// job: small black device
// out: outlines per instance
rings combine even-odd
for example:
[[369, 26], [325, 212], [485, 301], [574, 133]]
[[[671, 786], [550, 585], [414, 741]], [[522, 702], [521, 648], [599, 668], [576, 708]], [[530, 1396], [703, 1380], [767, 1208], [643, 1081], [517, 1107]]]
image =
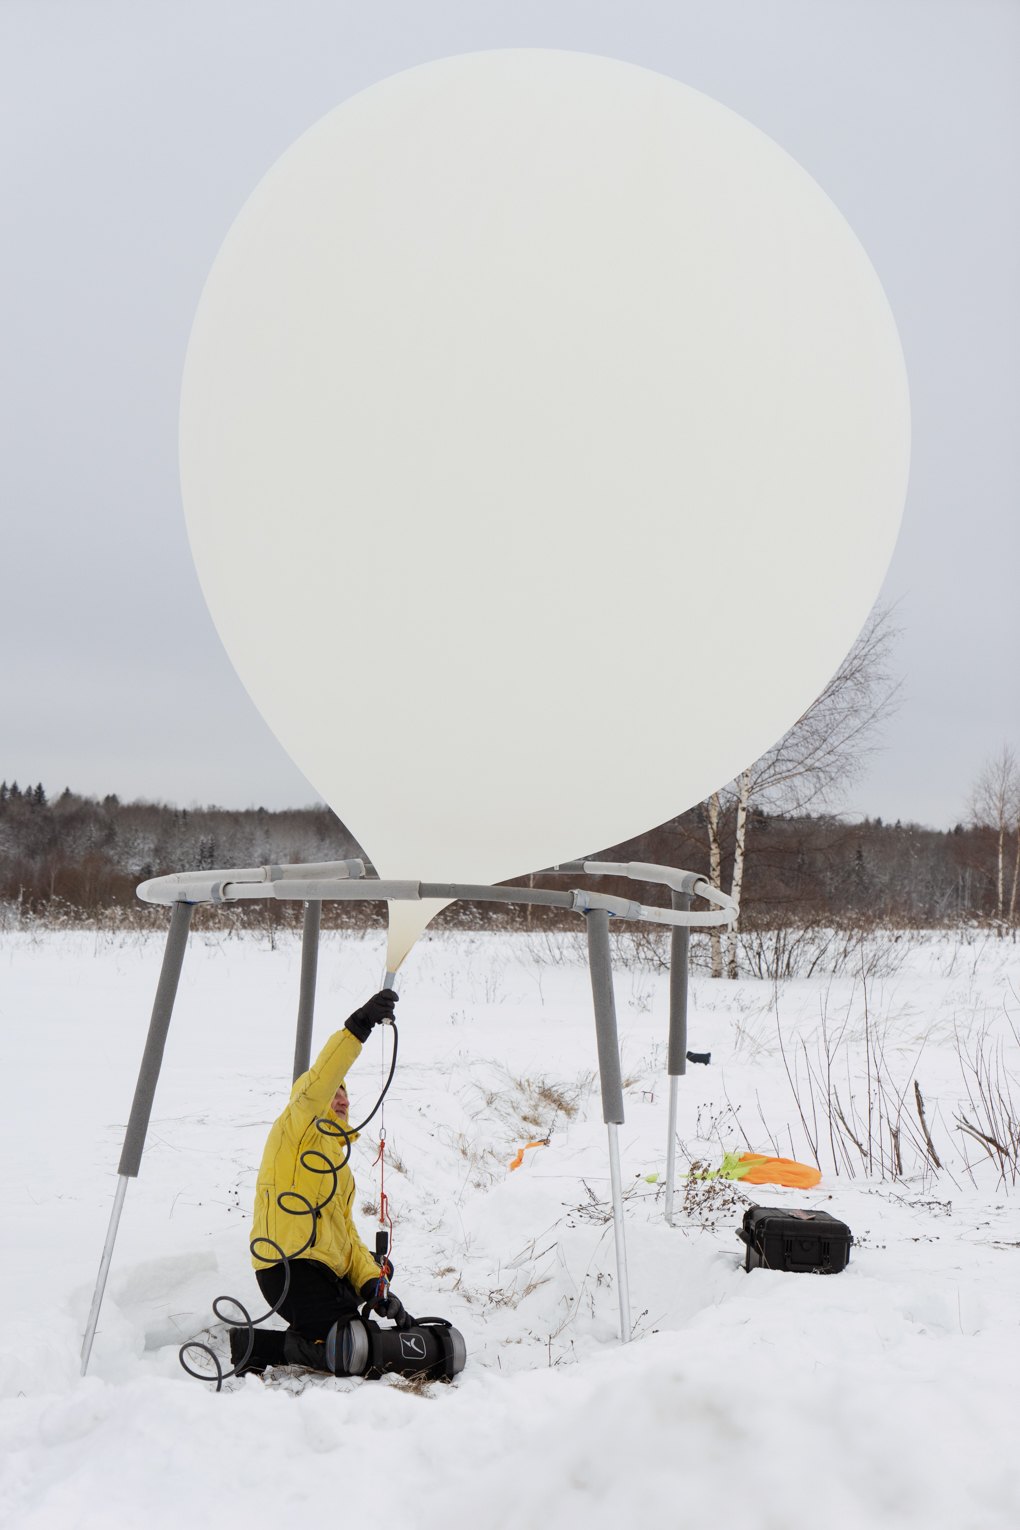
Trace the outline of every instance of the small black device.
[[825, 1211], [753, 1206], [745, 1212], [742, 1225], [735, 1235], [745, 1244], [745, 1272], [757, 1267], [796, 1272], [839, 1273], [848, 1265], [853, 1237], [847, 1225]]

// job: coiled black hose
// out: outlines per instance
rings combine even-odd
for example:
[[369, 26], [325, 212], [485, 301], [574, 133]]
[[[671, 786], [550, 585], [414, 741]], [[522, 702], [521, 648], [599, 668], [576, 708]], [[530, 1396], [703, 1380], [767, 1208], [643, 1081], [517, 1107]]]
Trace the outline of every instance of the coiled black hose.
[[[224, 1381], [242, 1373], [254, 1350], [255, 1329], [277, 1313], [288, 1293], [290, 1285], [290, 1261], [304, 1254], [314, 1243], [316, 1219], [337, 1193], [340, 1173], [350, 1159], [354, 1137], [370, 1123], [381, 1107], [394, 1077], [398, 1051], [398, 1030], [395, 1022], [389, 1022], [394, 1036], [389, 1072], [380, 1094], [369, 1115], [356, 1126], [346, 1128], [327, 1118], [317, 1118], [315, 1124], [323, 1136], [344, 1139], [344, 1151], [340, 1163], [334, 1163], [327, 1154], [316, 1149], [310, 1149], [301, 1154], [300, 1162], [309, 1172], [329, 1177], [329, 1189], [324, 1199], [316, 1204], [298, 1192], [288, 1190], [277, 1194], [277, 1205], [285, 1213], [296, 1216], [308, 1216], [312, 1222], [308, 1240], [289, 1257], [275, 1240], [255, 1237], [249, 1245], [252, 1256], [268, 1267], [281, 1263], [284, 1268], [284, 1284], [277, 1301], [258, 1318], [252, 1318], [241, 1301], [226, 1295], [215, 1298], [211, 1306], [218, 1321], [237, 1327], [244, 1325], [248, 1331], [245, 1351], [240, 1361], [229, 1370], [224, 1370], [219, 1357], [209, 1344], [197, 1340], [187, 1341], [179, 1350], [180, 1364], [190, 1376], [205, 1381], [215, 1380], [215, 1391], [220, 1392]], [[215, 1373], [193, 1369], [187, 1358], [190, 1351], [199, 1351], [211, 1359]], [[240, 1316], [241, 1322], [221, 1310], [222, 1304], [230, 1304]], [[272, 1248], [274, 1257], [264, 1256], [257, 1250], [261, 1246]], [[287, 1203], [288, 1198], [299, 1203], [296, 1207]]]

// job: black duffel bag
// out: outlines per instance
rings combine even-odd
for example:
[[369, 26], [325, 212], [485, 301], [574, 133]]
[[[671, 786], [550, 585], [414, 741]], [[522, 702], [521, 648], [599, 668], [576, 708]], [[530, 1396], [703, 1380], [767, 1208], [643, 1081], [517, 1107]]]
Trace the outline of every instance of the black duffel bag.
[[326, 1365], [336, 1374], [376, 1379], [387, 1373], [421, 1377], [428, 1380], [443, 1379], [450, 1380], [462, 1370], [466, 1362], [466, 1347], [463, 1335], [446, 1320], [438, 1317], [410, 1318], [400, 1327], [382, 1327], [366, 1315], [333, 1326], [326, 1340]]

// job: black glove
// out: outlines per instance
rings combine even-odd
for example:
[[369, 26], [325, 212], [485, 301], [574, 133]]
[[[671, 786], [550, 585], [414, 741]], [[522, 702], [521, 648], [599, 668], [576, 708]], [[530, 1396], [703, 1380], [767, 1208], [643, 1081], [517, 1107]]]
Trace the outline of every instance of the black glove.
[[377, 1314], [391, 1320], [399, 1327], [405, 1326], [407, 1319], [407, 1315], [400, 1299], [390, 1291], [382, 1301], [376, 1303], [374, 1310]]
[[399, 1326], [406, 1320], [406, 1313], [402, 1303], [390, 1290], [384, 1297], [378, 1297], [380, 1281], [373, 1279], [364, 1283], [359, 1292], [362, 1301], [368, 1304], [375, 1313], [391, 1320]]
[[391, 1023], [394, 1018], [394, 1008], [399, 996], [394, 990], [385, 989], [376, 994], [364, 1005], [353, 1013], [346, 1021], [346, 1027], [362, 1043], [366, 1042], [373, 1027], [379, 1023]]

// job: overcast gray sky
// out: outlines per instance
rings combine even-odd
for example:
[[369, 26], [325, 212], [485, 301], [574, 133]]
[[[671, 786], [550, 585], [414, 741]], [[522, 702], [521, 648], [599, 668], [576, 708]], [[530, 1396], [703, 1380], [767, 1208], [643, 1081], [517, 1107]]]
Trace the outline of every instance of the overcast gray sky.
[[872, 768], [844, 804], [849, 810], [947, 827], [964, 815], [969, 787], [984, 759], [1008, 740], [1019, 747], [1020, 391], [1020, 4], [1015, 0], [442, 0], [143, 0], [0, 0], [0, 653], [0, 776], [92, 793], [274, 807], [315, 801], [315, 794], [262, 723], [223, 653], [193, 573], [180, 503], [176, 460], [179, 381], [190, 325], [205, 276], [232, 219], [268, 167], [306, 127], [351, 94], [398, 70], [451, 53], [498, 47], [552, 46], [601, 53], [656, 69], [715, 97], [769, 134], [808, 170], [842, 210], [871, 256], [897, 317], [910, 375], [914, 429], [911, 493], [885, 595], [899, 602], [904, 700]]

